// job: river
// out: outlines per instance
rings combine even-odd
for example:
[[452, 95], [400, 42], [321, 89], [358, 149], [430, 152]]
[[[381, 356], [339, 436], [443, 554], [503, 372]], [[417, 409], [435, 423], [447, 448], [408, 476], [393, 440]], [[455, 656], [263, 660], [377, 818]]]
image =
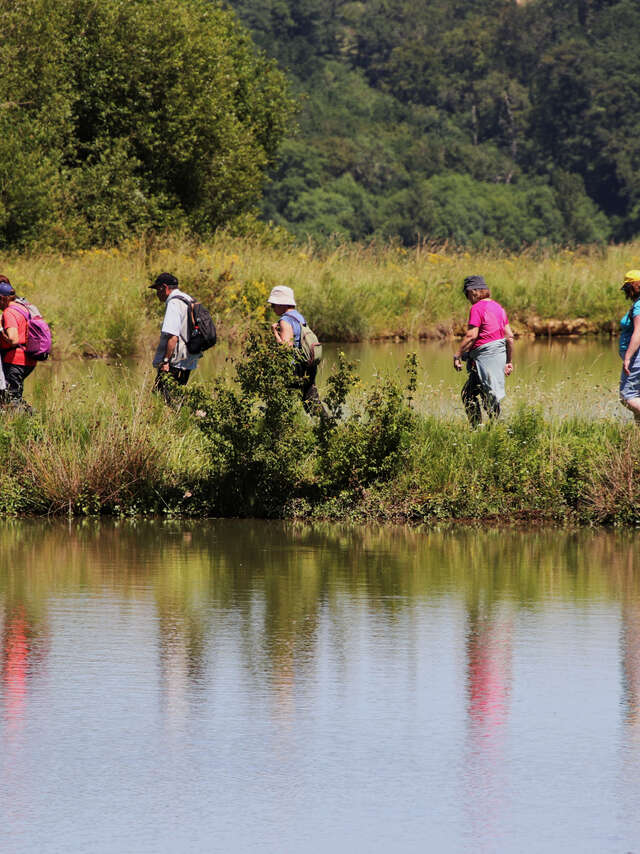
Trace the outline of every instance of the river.
[[203, 522], [56, 522], [22, 520], [0, 522], [0, 849], [15, 854], [86, 852], [425, 852], [629, 852], [640, 848], [640, 558], [633, 533], [493, 530], [422, 531], [403, 528], [318, 526], [230, 520]]

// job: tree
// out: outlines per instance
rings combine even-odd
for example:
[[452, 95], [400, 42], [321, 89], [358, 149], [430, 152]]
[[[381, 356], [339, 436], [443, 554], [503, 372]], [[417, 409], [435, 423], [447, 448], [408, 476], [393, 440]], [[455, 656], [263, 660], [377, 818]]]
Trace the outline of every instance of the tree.
[[[35, 0], [0, 0], [0, 21], [4, 61], [0, 67], [0, 100], [8, 113], [3, 126], [15, 137], [25, 126], [30, 128], [30, 151], [50, 166], [44, 185], [50, 216], [36, 216], [41, 238], [108, 242], [144, 228], [183, 224], [200, 233], [207, 233], [255, 205], [260, 198], [264, 170], [271, 164], [294, 109], [283, 74], [255, 48], [247, 31], [238, 24], [232, 12], [204, 0]], [[0, 223], [0, 241], [7, 243], [31, 238], [35, 228], [6, 230]], [[18, 196], [11, 176], [0, 189], [0, 200], [9, 208]]]

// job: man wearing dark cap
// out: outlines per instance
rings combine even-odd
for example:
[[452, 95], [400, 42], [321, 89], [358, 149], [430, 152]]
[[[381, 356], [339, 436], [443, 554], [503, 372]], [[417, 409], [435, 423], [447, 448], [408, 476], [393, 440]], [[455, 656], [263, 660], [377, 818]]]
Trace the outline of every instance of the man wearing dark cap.
[[179, 290], [177, 277], [167, 272], [162, 272], [149, 287], [155, 289], [158, 299], [166, 304], [166, 308], [159, 341], [153, 361], [153, 365], [158, 370], [154, 390], [162, 394], [167, 402], [171, 402], [171, 395], [166, 379], [170, 376], [180, 385], [186, 385], [192, 372], [196, 367], [201, 354], [188, 353], [186, 343], [188, 336], [188, 303], [192, 301], [191, 297]]
[[513, 372], [512, 356], [513, 336], [505, 310], [499, 303], [491, 299], [488, 285], [482, 276], [473, 275], [464, 278], [463, 293], [471, 304], [467, 331], [453, 358], [453, 366], [458, 371], [462, 370], [462, 361], [467, 360], [468, 379], [462, 390], [463, 404], [472, 427], [478, 427], [482, 420], [482, 405], [491, 420], [499, 416], [501, 400], [505, 397], [505, 378]]
[[22, 310], [15, 308], [17, 297], [14, 289], [6, 276], [0, 275], [0, 309], [1, 313], [0, 338], [0, 349], [2, 364], [2, 373], [4, 382], [0, 381], [0, 387], [5, 386], [2, 395], [6, 406], [31, 412], [31, 407], [23, 401], [24, 381], [32, 372], [37, 362], [26, 354], [27, 332], [27, 318]]

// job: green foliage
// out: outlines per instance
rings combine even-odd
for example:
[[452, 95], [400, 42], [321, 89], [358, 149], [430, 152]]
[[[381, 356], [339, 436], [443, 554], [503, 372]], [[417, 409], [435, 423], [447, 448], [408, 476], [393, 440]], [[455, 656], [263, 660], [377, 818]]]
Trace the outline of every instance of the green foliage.
[[4, 62], [0, 71], [0, 159], [10, 165], [0, 186], [3, 216], [0, 220], [0, 241], [6, 245], [27, 244], [37, 239], [67, 245], [113, 243], [150, 228], [175, 228], [185, 224], [198, 233], [208, 233], [252, 208], [260, 196], [262, 177], [289, 122], [292, 107], [282, 73], [256, 49], [231, 12], [204, 0], [102, 0], [98, 4], [90, 0], [27, 0], [21, 4], [0, 0], [0, 21]]
[[[525, 3], [501, 0], [479, 3], [440, 0], [374, 0], [365, 4], [343, 0], [329, 5], [316, 1], [232, 0], [259, 43], [291, 70], [295, 85], [304, 95], [300, 138], [287, 142], [264, 204], [265, 215], [303, 237], [310, 234], [323, 241], [335, 235], [361, 239], [376, 235], [400, 235], [406, 245], [426, 240], [452, 240], [469, 246], [502, 244], [510, 248], [540, 242], [569, 244], [601, 242], [611, 236], [627, 239], [640, 232], [640, 148], [639, 144], [640, 72], [627, 38], [640, 28], [640, 10], [634, 0], [529, 0]], [[451, 181], [469, 179], [462, 197], [456, 197]]]
[[366, 487], [393, 479], [401, 466], [409, 447], [414, 428], [414, 417], [405, 399], [403, 391], [394, 380], [386, 379], [378, 382], [367, 394], [363, 402], [355, 407], [342, 423], [336, 424], [319, 445], [318, 464], [319, 485], [324, 495], [331, 495], [347, 491], [357, 493]]
[[218, 381], [210, 393], [197, 386], [188, 390], [185, 399], [198, 427], [205, 437], [210, 475], [205, 489], [207, 504], [220, 514], [243, 516], [252, 515], [281, 516], [287, 503], [295, 494], [301, 480], [306, 457], [310, 450], [311, 433], [303, 421], [299, 400], [295, 390], [290, 350], [276, 344], [275, 339], [251, 333], [246, 341], [242, 359], [236, 365], [236, 386], [227, 385], [223, 380]]
[[330, 414], [317, 419], [313, 425], [302, 413], [300, 398], [295, 387], [290, 350], [276, 344], [271, 338], [251, 334], [236, 367], [236, 384], [232, 386], [219, 382], [210, 393], [197, 386], [187, 391], [185, 400], [207, 442], [208, 478], [204, 491], [207, 503], [217, 514], [282, 516], [298, 500], [320, 495], [326, 498], [347, 491], [356, 495], [367, 486], [393, 477], [401, 463], [412, 434], [414, 420], [400, 388], [389, 380], [380, 383], [342, 420], [342, 413], [347, 396], [355, 381], [353, 367], [342, 357], [328, 383], [327, 406]]

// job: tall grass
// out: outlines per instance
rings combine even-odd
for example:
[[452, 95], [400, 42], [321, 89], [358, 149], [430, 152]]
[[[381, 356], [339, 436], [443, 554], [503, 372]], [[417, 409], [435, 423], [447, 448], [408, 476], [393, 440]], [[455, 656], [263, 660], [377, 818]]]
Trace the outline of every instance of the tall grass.
[[169, 500], [175, 505], [186, 478], [198, 476], [198, 433], [151, 395], [151, 382], [148, 376], [142, 381], [123, 381], [120, 385], [96, 386], [90, 377], [70, 386], [55, 380], [42, 410], [34, 417], [4, 412], [0, 418], [0, 445], [5, 460], [0, 503], [5, 509], [40, 514], [79, 514], [164, 512]]
[[0, 271], [10, 276], [19, 291], [33, 300], [53, 324], [57, 354], [129, 355], [152, 343], [162, 310], [147, 287], [151, 276], [164, 269], [173, 271], [187, 290], [208, 302], [225, 338], [233, 338], [252, 321], [264, 319], [267, 294], [275, 283], [293, 286], [300, 306], [322, 338], [346, 341], [388, 336], [409, 337], [446, 335], [463, 329], [469, 309], [461, 293], [462, 277], [473, 272], [485, 275], [495, 297], [505, 305], [516, 327], [544, 332], [573, 331], [575, 326], [548, 324], [549, 319], [572, 320], [583, 317], [587, 322], [575, 327], [575, 331], [609, 331], [626, 308], [619, 290], [622, 275], [627, 268], [640, 266], [640, 242], [605, 249], [561, 250], [528, 250], [520, 254], [477, 252], [422, 246], [409, 250], [397, 247], [343, 245], [329, 251], [278, 245], [221, 235], [206, 245], [168, 238], [162, 243], [133, 242], [120, 248], [89, 250], [73, 254], [5, 255], [0, 260]]

